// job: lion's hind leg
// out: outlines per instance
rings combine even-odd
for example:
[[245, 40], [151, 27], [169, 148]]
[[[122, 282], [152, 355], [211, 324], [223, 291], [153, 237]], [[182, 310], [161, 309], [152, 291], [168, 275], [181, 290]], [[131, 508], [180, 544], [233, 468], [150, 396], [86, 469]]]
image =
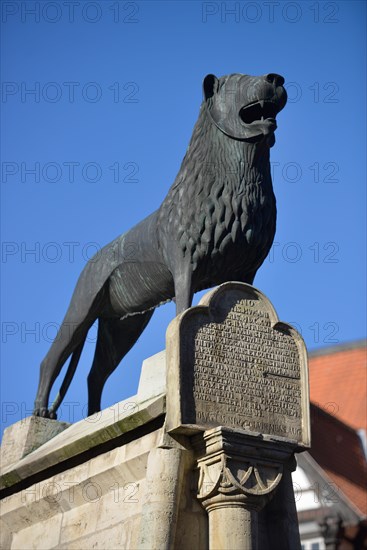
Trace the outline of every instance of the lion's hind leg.
[[104, 302], [105, 296], [104, 288], [97, 295], [92, 303], [88, 304], [88, 300], [85, 300], [81, 307], [73, 298], [54, 341], [41, 364], [39, 384], [34, 407], [33, 415], [48, 417], [51, 415], [55, 419], [55, 412], [56, 408], [49, 410], [48, 406], [50, 393], [52, 387], [64, 364], [72, 354], [72, 360], [78, 361], [85, 340], [89, 329], [98, 317]]
[[[53, 385], [63, 366], [67, 360], [74, 352], [78, 353], [79, 348], [80, 352], [89, 329], [95, 320], [95, 317], [88, 317], [79, 323], [75, 328], [64, 321], [61, 326], [51, 347], [41, 364], [40, 371], [40, 376], [37, 394], [36, 396], [33, 414], [37, 416], [50, 417], [50, 412], [48, 406], [50, 393]], [[53, 414], [52, 417], [57, 416]]]
[[97, 343], [92, 367], [88, 377], [88, 415], [91, 415], [101, 410], [101, 397], [103, 388], [106, 381], [138, 339], [148, 323], [154, 311], [154, 309], [143, 313], [129, 316], [121, 320], [120, 318], [100, 318], [99, 321]]

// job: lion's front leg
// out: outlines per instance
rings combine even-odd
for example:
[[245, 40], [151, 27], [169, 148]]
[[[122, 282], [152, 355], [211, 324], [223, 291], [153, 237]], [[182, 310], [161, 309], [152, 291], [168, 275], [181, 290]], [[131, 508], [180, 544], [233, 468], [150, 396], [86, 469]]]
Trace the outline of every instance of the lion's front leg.
[[178, 315], [187, 309], [191, 306], [193, 297], [192, 278], [192, 272], [191, 263], [187, 262], [182, 262], [178, 267], [175, 272], [174, 279], [175, 295], [176, 305], [176, 315]]

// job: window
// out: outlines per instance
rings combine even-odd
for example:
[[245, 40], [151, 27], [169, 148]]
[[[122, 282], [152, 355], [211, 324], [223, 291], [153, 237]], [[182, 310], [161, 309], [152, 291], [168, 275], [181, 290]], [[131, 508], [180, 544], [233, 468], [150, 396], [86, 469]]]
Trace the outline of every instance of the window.
[[320, 537], [307, 540], [302, 541], [301, 548], [303, 550], [325, 550], [325, 547], [323, 538]]

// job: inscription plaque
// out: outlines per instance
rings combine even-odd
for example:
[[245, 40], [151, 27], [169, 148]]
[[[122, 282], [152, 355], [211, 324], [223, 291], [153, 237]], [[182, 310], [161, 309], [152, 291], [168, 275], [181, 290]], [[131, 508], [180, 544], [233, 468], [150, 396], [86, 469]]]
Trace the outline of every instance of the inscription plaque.
[[167, 384], [167, 421], [169, 430], [185, 433], [204, 430], [217, 426], [244, 430], [252, 433], [291, 440], [299, 446], [308, 447], [310, 443], [307, 356], [303, 340], [294, 328], [287, 324], [279, 321], [271, 303], [261, 292], [250, 285], [242, 283], [230, 282], [219, 286], [205, 295], [197, 306], [186, 310], [171, 323], [167, 332], [168, 379]]

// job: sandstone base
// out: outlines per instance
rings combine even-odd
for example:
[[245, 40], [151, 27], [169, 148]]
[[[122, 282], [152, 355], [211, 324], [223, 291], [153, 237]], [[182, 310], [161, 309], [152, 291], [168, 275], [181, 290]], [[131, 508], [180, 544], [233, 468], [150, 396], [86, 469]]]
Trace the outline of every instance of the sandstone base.
[[[106, 549], [186, 550], [190, 548], [205, 550], [229, 549], [228, 540], [209, 546], [210, 529], [207, 512], [197, 498], [198, 473], [196, 463], [199, 454], [189, 438], [182, 436], [172, 437], [165, 431], [165, 354], [163, 352], [144, 361], [138, 394], [74, 425], [55, 436], [54, 432], [57, 421], [42, 420], [42, 424], [50, 424], [53, 428], [45, 431], [51, 439], [36, 450], [18, 461], [19, 448], [7, 445], [8, 466], [3, 466], [1, 474], [1, 513], [0, 526], [2, 550], [55, 549], [75, 550]], [[264, 511], [258, 514], [260, 529], [259, 542], [261, 550], [283, 548], [286, 540], [296, 541], [288, 548], [297, 548], [298, 532], [295, 511], [291, 486], [286, 500], [275, 497]], [[4, 438], [6, 443], [9, 433], [18, 442], [18, 433], [27, 440], [26, 425], [32, 432], [34, 419], [11, 426]], [[214, 527], [223, 520], [219, 509]], [[283, 480], [279, 490], [284, 492], [287, 482]], [[271, 526], [270, 546], [266, 524]], [[281, 524], [282, 506], [285, 520]], [[270, 507], [275, 513], [268, 518]], [[237, 525], [237, 531], [241, 532], [241, 525]]]
[[[45, 549], [57, 548], [68, 550], [105, 549], [170, 548], [207, 548], [207, 514], [190, 492], [190, 483], [183, 482], [192, 468], [192, 456], [189, 450], [167, 435], [164, 428], [165, 410], [165, 355], [160, 353], [144, 362], [138, 394], [133, 397], [65, 429], [65, 425], [51, 420], [28, 418], [8, 428], [3, 438], [2, 455], [5, 459], [2, 465], [1, 488], [3, 499], [1, 503], [1, 550]], [[35, 425], [44, 427], [43, 437], [51, 440], [23, 458], [26, 441], [34, 441]], [[55, 436], [62, 429], [66, 431]]]
[[[300, 543], [291, 474], [295, 466], [294, 453], [305, 449], [309, 442], [307, 365], [303, 343], [292, 328], [278, 321], [270, 302], [250, 285], [228, 282], [206, 295], [202, 304], [183, 313], [172, 322], [168, 331], [167, 356], [162, 352], [144, 361], [137, 395], [70, 426], [51, 420], [29, 418], [6, 429], [1, 450], [2, 466], [0, 481], [1, 512], [0, 516], [1, 550], [45, 549], [84, 550], [95, 549], [118, 550], [300, 550]], [[267, 338], [266, 350], [259, 335]]]

